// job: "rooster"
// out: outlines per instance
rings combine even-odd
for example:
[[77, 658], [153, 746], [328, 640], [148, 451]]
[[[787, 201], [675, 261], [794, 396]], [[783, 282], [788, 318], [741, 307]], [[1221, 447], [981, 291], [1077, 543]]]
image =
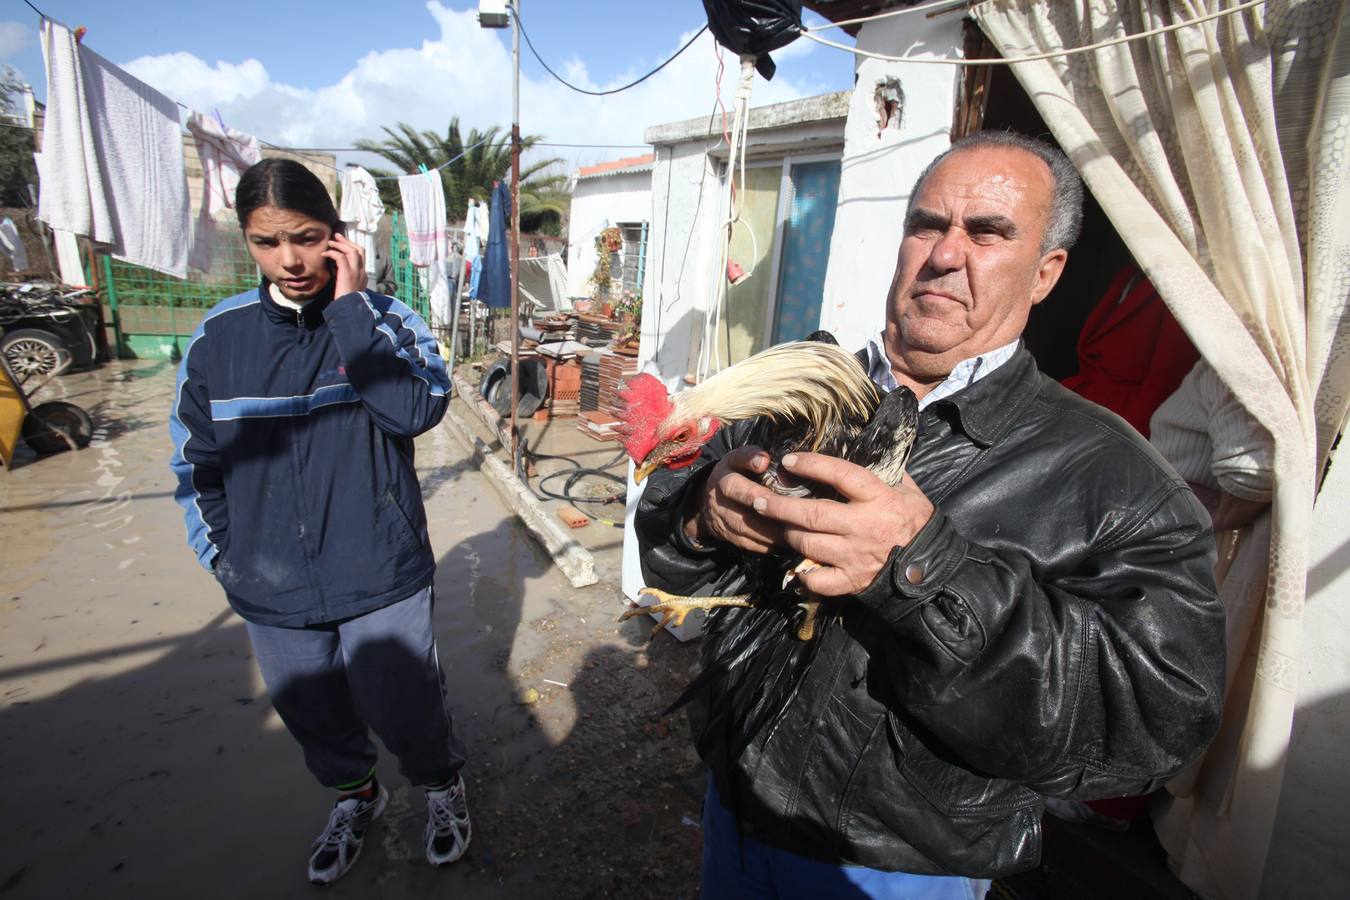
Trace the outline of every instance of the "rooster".
[[[870, 469], [889, 485], [899, 485], [917, 426], [917, 400], [906, 386], [884, 394], [871, 382], [858, 359], [828, 338], [776, 345], [722, 371], [692, 389], [670, 396], [661, 381], [648, 373], [629, 378], [620, 394], [624, 407], [620, 428], [639, 483], [661, 467], [676, 469], [691, 465], [718, 429], [743, 420], [759, 420], [753, 441], [768, 452], [771, 461], [760, 482], [778, 493], [799, 496], [833, 497], [819, 486], [793, 481], [779, 467], [783, 455], [805, 450], [839, 457]], [[748, 593], [709, 597], [682, 597], [649, 587], [640, 592], [657, 602], [630, 610], [622, 618], [653, 612], [663, 615], [652, 634], [668, 623], [681, 624], [692, 610], [726, 607], [799, 607], [802, 612], [795, 631], [798, 640], [809, 641], [816, 634], [821, 601], [792, 583], [816, 564], [809, 560], [746, 554], [751, 581]]]

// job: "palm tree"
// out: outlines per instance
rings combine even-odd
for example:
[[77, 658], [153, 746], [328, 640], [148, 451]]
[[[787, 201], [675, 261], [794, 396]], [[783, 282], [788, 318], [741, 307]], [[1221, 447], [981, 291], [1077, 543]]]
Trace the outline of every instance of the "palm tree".
[[[482, 132], [471, 128], [466, 140], [461, 136], [459, 121], [455, 116], [442, 136], [430, 130], [419, 131], [402, 121], [393, 128], [382, 127], [388, 138], [380, 142], [364, 139], [356, 141], [356, 148], [381, 156], [403, 172], [414, 172], [421, 164], [432, 170], [454, 158], [440, 170], [449, 213], [453, 218], [462, 215], [470, 199], [488, 200], [495, 182], [508, 176], [510, 168], [510, 138], [495, 126]], [[561, 189], [565, 176], [541, 175], [544, 170], [563, 162], [555, 157], [533, 163], [521, 171], [521, 208], [522, 230], [559, 233], [566, 212], [565, 195]], [[379, 181], [382, 200], [387, 207], [401, 209], [401, 197], [395, 180]], [[522, 150], [529, 150], [544, 139], [539, 135], [527, 135], [521, 139]], [[371, 174], [380, 177], [398, 173], [372, 168]]]
[[519, 197], [522, 233], [536, 233], [557, 236], [562, 234], [570, 207], [570, 195], [566, 189], [568, 178], [566, 174], [548, 174], [538, 173], [527, 182], [523, 181]]

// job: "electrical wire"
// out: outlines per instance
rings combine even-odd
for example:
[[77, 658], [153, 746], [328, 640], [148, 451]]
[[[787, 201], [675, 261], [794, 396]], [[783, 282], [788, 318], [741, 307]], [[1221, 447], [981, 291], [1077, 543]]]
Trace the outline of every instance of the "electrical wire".
[[[665, 311], [678, 305], [682, 296], [684, 273], [688, 271], [687, 266], [689, 254], [697, 228], [703, 200], [709, 176], [707, 169], [710, 154], [723, 144], [723, 138], [719, 137], [717, 143], [712, 143], [718, 108], [723, 112], [723, 130], [725, 134], [725, 107], [721, 100], [721, 81], [724, 71], [720, 44], [714, 41], [714, 50], [719, 66], [715, 82], [716, 96], [708, 118], [708, 129], [702, 158], [704, 167], [699, 180], [699, 189], [685, 245], [682, 254], [672, 299], [669, 304], [657, 303], [658, 316], [656, 340], [660, 348], [661, 316]], [[670, 198], [670, 178], [674, 165], [673, 156], [668, 169], [668, 179], [666, 199], [666, 217], [668, 223]], [[695, 373], [701, 370], [707, 340], [700, 345], [698, 358], [695, 363]], [[663, 241], [662, 269], [664, 273], [665, 246]], [[704, 335], [706, 339], [707, 332], [705, 327]]]
[[979, 59], [965, 59], [893, 56], [862, 50], [822, 38], [810, 31], [802, 31], [800, 35], [818, 43], [858, 55], [887, 62], [965, 66], [985, 66], [1004, 65], [1061, 58], [1080, 54], [1172, 32], [1188, 27], [1232, 15], [1266, 4], [1267, 0], [1252, 0], [1234, 7], [1164, 26], [1087, 45], [1042, 53], [1011, 57]]
[[537, 142], [531, 146], [575, 148], [604, 148], [627, 149], [648, 149], [653, 145], [647, 144], [610, 144], [588, 143], [569, 143]]
[[721, 354], [717, 336], [725, 311], [728, 288], [727, 273], [730, 256], [730, 241], [735, 227], [738, 223], [751, 232], [752, 242], [758, 247], [749, 222], [741, 222], [738, 194], [736, 187], [736, 171], [739, 158], [741, 195], [744, 190], [750, 97], [752, 92], [756, 58], [749, 53], [740, 56], [741, 76], [735, 93], [733, 122], [730, 134], [728, 182], [728, 218], [721, 226], [726, 229], [725, 239], [721, 241], [719, 263], [714, 272], [715, 282], [711, 315], [705, 320], [705, 339], [696, 373], [700, 379], [721, 368]]
[[[661, 258], [656, 277], [656, 289], [653, 294], [658, 297], [665, 283], [664, 277], [669, 245], [666, 238], [669, 232], [670, 202], [670, 192], [673, 181], [674, 155], [672, 150], [666, 162], [667, 179], [661, 236]], [[654, 350], [651, 360], [659, 373], [662, 350], [662, 336], [663, 304], [658, 300], [652, 305], [655, 311], [653, 333]], [[655, 221], [655, 209], [656, 191], [652, 189], [652, 221]], [[655, 147], [654, 153], [656, 160], [660, 159], [660, 147]]]
[[627, 90], [643, 82], [663, 69], [692, 45], [708, 28], [706, 24], [697, 32], [676, 52], [655, 68], [630, 83], [617, 88], [599, 91], [590, 90], [573, 85], [553, 70], [542, 58], [534, 46], [520, 16], [518, 6], [512, 5], [516, 23], [531, 53], [548, 74], [560, 83], [576, 92], [592, 96], [607, 96]]

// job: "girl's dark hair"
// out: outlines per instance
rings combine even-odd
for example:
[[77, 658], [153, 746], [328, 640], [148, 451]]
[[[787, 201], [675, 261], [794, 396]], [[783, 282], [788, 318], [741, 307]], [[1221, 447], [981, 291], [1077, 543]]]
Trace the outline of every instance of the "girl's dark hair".
[[237, 186], [235, 207], [241, 228], [246, 228], [250, 216], [254, 210], [267, 205], [298, 212], [328, 225], [337, 233], [341, 232], [342, 225], [332, 200], [322, 182], [303, 165], [291, 159], [269, 158], [256, 163], [244, 172]]

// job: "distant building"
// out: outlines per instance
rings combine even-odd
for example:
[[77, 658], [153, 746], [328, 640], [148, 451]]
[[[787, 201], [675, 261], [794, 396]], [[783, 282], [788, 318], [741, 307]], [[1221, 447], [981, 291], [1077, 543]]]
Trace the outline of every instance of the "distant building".
[[652, 207], [652, 177], [655, 155], [649, 153], [582, 167], [573, 175], [569, 221], [568, 262], [568, 294], [575, 298], [588, 297], [591, 293], [590, 279], [597, 262], [595, 239], [603, 229], [614, 226], [621, 228], [624, 243], [613, 271], [616, 277], [621, 271], [624, 286], [640, 293], [645, 272], [646, 254]]
[[715, 371], [781, 341], [802, 338], [820, 326], [822, 294], [830, 257], [851, 93], [838, 92], [750, 109], [746, 138], [746, 168], [743, 194], [738, 197], [739, 222], [731, 229], [730, 259], [747, 278], [726, 289], [724, 303], [716, 304], [719, 281], [728, 277], [721, 251], [730, 218], [727, 156], [720, 120], [704, 117], [649, 127], [644, 138], [655, 147], [652, 192], [653, 225], [649, 241], [641, 355], [643, 364], [673, 385], [687, 373]]

